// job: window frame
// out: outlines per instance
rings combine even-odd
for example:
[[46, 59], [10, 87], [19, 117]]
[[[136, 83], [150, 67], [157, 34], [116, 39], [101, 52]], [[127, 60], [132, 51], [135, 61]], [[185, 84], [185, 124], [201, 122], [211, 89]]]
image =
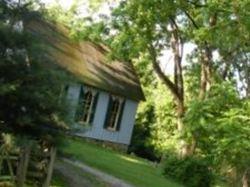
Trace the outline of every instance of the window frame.
[[[96, 106], [98, 99], [98, 92], [94, 88], [86, 86], [81, 86], [80, 92], [78, 100], [77, 109], [75, 115], [75, 119], [74, 121], [81, 124], [88, 124], [92, 125], [93, 123], [94, 118], [96, 110]], [[91, 98], [87, 95], [89, 92], [91, 94]], [[90, 102], [87, 100], [85, 99], [91, 99], [91, 101]], [[90, 105], [87, 108], [86, 104]], [[80, 95], [83, 93], [83, 96]], [[78, 113], [83, 113], [81, 114]], [[86, 118], [85, 116], [86, 114]], [[87, 97], [89, 98], [86, 98]]]
[[[105, 124], [104, 125], [106, 130], [113, 131], [119, 131], [120, 129], [121, 121], [123, 114], [125, 102], [125, 98], [120, 97], [115, 95], [110, 95], [109, 100], [109, 102], [107, 108]], [[118, 102], [118, 108], [114, 108], [115, 102]], [[112, 111], [112, 110], [116, 110], [117, 111]], [[113, 106], [110, 106], [111, 105]]]

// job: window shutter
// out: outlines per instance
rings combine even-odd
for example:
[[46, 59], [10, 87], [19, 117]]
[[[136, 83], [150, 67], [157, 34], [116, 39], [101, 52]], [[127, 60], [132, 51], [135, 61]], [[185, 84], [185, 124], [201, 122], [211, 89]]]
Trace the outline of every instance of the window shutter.
[[76, 107], [75, 120], [76, 122], [80, 120], [82, 115], [83, 115], [84, 111], [84, 107], [83, 104], [84, 106], [83, 100], [84, 102], [84, 91], [82, 85], [80, 89], [80, 94], [79, 96], [77, 108]]
[[98, 101], [99, 93], [96, 93], [94, 97], [94, 99], [93, 103], [94, 101], [93, 106], [91, 113], [90, 120], [90, 124], [94, 123], [93, 122], [96, 111], [97, 101]]
[[118, 122], [116, 127], [116, 131], [119, 131], [120, 130], [121, 122], [123, 114], [125, 104], [126, 100], [124, 100], [121, 104], [121, 110], [119, 114]]
[[63, 91], [63, 96], [66, 97], [68, 93], [69, 87], [69, 85], [65, 85]]
[[109, 123], [111, 112], [112, 107], [113, 103], [112, 98], [113, 97], [109, 96], [109, 100], [107, 109], [106, 114], [105, 123], [104, 124], [104, 128], [107, 128]]

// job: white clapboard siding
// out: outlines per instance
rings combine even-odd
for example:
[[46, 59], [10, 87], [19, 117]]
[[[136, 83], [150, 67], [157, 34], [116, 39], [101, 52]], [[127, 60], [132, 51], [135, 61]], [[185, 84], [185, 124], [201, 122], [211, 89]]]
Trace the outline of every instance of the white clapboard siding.
[[[90, 138], [118, 143], [129, 145], [130, 143], [131, 138], [134, 125], [136, 110], [137, 110], [138, 102], [133, 100], [127, 99], [126, 100], [123, 112], [119, 131], [110, 131], [104, 128], [104, 122], [105, 122], [108, 105], [109, 99], [109, 93], [102, 91], [98, 91], [99, 93], [96, 109], [94, 117], [93, 124], [85, 131], [76, 133], [76, 135]], [[73, 85], [69, 86], [68, 97], [70, 100], [70, 110], [71, 110], [69, 115], [74, 116], [78, 102], [80, 90], [80, 85]]]

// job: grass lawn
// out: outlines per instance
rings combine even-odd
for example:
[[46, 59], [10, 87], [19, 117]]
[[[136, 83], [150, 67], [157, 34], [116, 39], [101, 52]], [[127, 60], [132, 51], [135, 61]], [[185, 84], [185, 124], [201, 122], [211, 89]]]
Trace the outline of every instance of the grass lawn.
[[181, 186], [172, 181], [168, 180], [163, 176], [162, 176], [160, 168], [154, 167], [152, 163], [146, 160], [136, 157], [123, 154], [110, 150], [106, 149], [94, 144], [88, 143], [82, 140], [73, 140], [68, 137], [66, 145], [60, 147], [60, 151], [65, 155], [69, 156], [74, 159], [81, 161], [88, 165], [93, 167], [124, 180], [125, 181], [139, 187], [154, 187], [152, 186], [161, 187], [179, 187]]

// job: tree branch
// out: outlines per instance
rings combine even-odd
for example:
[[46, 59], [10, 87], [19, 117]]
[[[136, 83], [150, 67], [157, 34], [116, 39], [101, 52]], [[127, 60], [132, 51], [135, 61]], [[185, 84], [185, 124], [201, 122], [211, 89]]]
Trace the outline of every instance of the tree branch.
[[175, 87], [176, 85], [178, 92], [179, 96], [183, 101], [184, 96], [183, 96], [184, 94], [182, 68], [181, 61], [182, 63], [183, 46], [182, 39], [179, 33], [179, 29], [174, 19], [170, 18], [171, 22], [172, 32], [172, 36], [173, 38], [171, 42], [172, 45], [171, 46], [174, 53], [174, 69]]
[[196, 23], [189, 13], [185, 10], [183, 10], [184, 13], [192, 23], [195, 28], [198, 29], [199, 29], [198, 23], [197, 25]]
[[179, 95], [178, 90], [175, 84], [170, 80], [168, 76], [167, 77], [161, 69], [159, 64], [157, 60], [157, 57], [156, 52], [153, 46], [154, 45], [150, 45], [148, 49], [151, 56], [152, 57], [153, 67], [154, 70], [163, 83], [168, 87], [175, 99], [176, 98], [178, 102], [178, 103], [182, 103], [182, 97]]
[[195, 1], [197, 2], [190, 1], [192, 0], [187, 0], [187, 2], [194, 6], [198, 8], [202, 8], [207, 6], [206, 5], [200, 4], [198, 4], [199, 0]]

